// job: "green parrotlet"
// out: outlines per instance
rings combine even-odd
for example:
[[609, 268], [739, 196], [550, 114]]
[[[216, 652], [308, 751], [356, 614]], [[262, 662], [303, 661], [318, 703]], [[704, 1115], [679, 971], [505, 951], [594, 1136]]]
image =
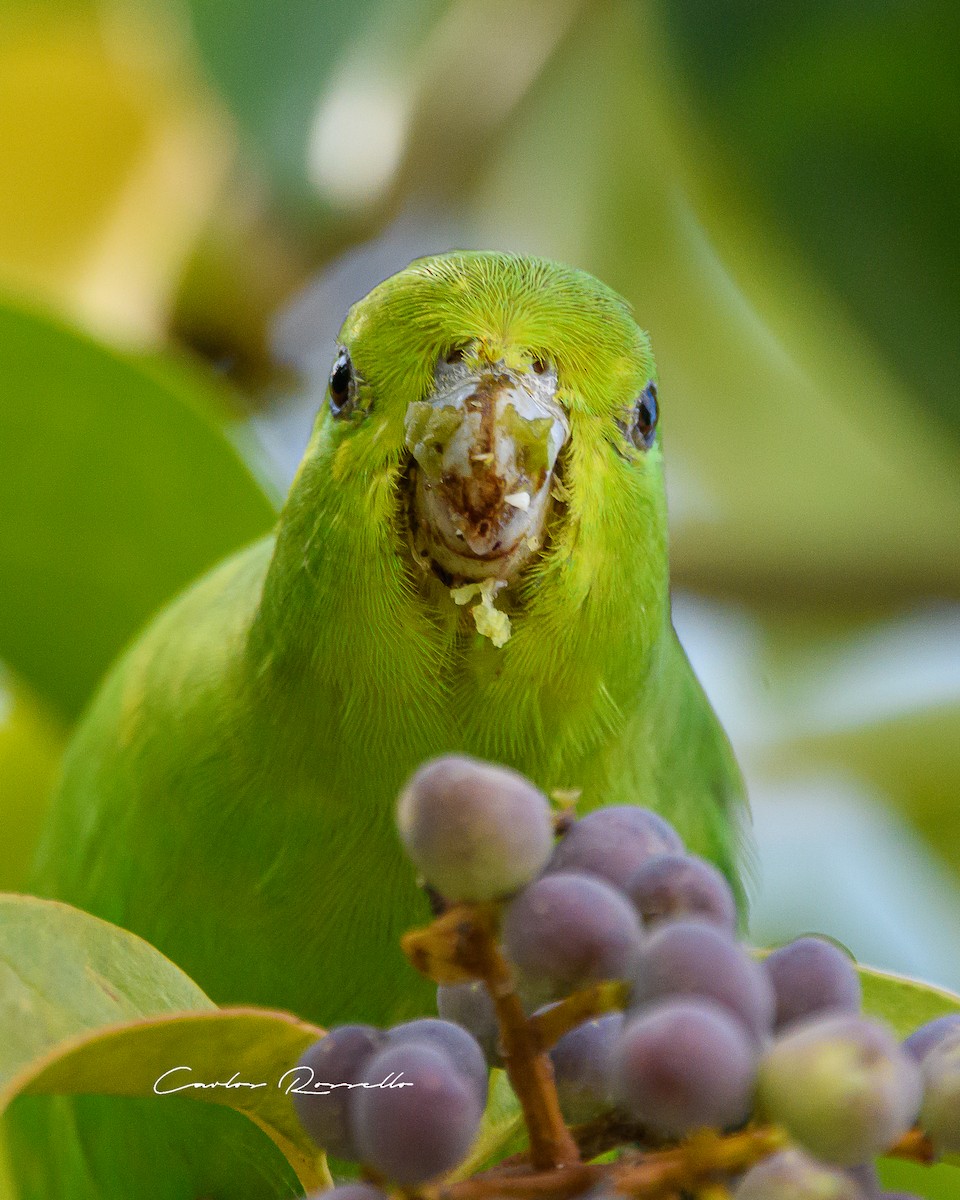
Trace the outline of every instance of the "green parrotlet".
[[[352, 307], [342, 328], [326, 397], [275, 534], [232, 556], [165, 608], [111, 671], [75, 735], [34, 880], [36, 888], [145, 936], [192, 976], [217, 1002], [283, 1007], [324, 1026], [355, 1019], [382, 1024], [432, 1010], [433, 992], [401, 957], [398, 937], [429, 914], [393, 825], [396, 799], [404, 780], [425, 758], [454, 750], [512, 765], [547, 791], [580, 792], [578, 812], [617, 802], [653, 807], [674, 824], [690, 850], [714, 860], [736, 885], [746, 804], [731, 749], [672, 629], [668, 589], [667, 529], [656, 370], [649, 342], [622, 299], [587, 273], [544, 260], [498, 253], [456, 252], [416, 261]], [[141, 1141], [166, 1119], [158, 1103], [117, 1132], [85, 1189], [36, 1191], [45, 1197], [130, 1196], [131, 1155], [156, 1154]], [[291, 1195], [287, 1184], [213, 1175], [179, 1159], [171, 1183], [156, 1160], [157, 1197]], [[91, 1100], [77, 1118], [92, 1140], [103, 1114]], [[194, 1105], [184, 1127], [202, 1118], [213, 1130], [224, 1114]]]

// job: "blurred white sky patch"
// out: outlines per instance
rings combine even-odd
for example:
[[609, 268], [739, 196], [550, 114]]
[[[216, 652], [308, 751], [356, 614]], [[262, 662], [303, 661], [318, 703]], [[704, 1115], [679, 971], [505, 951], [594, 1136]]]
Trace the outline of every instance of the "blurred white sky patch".
[[784, 718], [776, 694], [763, 670], [767, 642], [762, 627], [746, 608], [707, 600], [685, 592], [675, 591], [672, 597], [674, 625], [696, 673], [720, 717], [743, 765], [779, 736]]
[[379, 283], [405, 267], [414, 259], [456, 248], [463, 248], [463, 230], [459, 224], [443, 213], [416, 210], [402, 214], [377, 238], [352, 248], [330, 262], [282, 311], [274, 327], [271, 341], [272, 349], [279, 359], [309, 376], [321, 375], [324, 389], [336, 346], [336, 337], [349, 308]]
[[751, 938], [758, 945], [772, 945], [807, 932], [824, 932], [842, 941], [862, 963], [916, 976], [943, 986], [960, 990], [960, 893], [953, 874], [933, 861], [924, 845], [884, 806], [883, 799], [853, 780], [835, 774], [800, 778], [776, 785], [753, 780], [751, 798], [760, 864], [759, 887], [751, 917]]
[[403, 156], [409, 121], [410, 91], [378, 61], [360, 57], [337, 74], [319, 104], [309, 135], [307, 176], [321, 196], [338, 208], [363, 208], [381, 200], [392, 182]]
[[916, 976], [956, 989], [960, 987], [960, 891], [955, 878], [874, 787], [828, 766], [812, 747], [801, 757], [785, 749], [813, 730], [833, 733], [851, 725], [866, 725], [908, 712], [926, 713], [957, 699], [960, 692], [960, 608], [938, 609], [881, 622], [840, 642], [810, 646], [810, 654], [789, 677], [768, 675], [770, 657], [762, 624], [746, 609], [681, 593], [674, 597], [674, 622], [692, 663], [731, 738], [748, 782], [758, 854], [758, 889], [752, 908], [751, 937], [758, 945], [779, 943], [806, 932], [824, 932], [844, 942], [863, 963]]
[[960, 606], [945, 606], [914, 613], [873, 627], [852, 638], [825, 663], [815, 658], [801, 677], [799, 701], [803, 727], [799, 732], [826, 732], [893, 719], [939, 705], [960, 705]]

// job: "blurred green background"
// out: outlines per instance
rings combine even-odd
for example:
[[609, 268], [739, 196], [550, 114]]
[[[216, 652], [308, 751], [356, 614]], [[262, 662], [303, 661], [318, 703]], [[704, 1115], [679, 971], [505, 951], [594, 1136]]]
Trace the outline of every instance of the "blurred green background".
[[369, 287], [417, 255], [461, 245], [544, 253], [593, 271], [627, 296], [652, 336], [661, 374], [678, 629], [737, 746], [750, 785], [758, 840], [753, 937], [768, 944], [811, 929], [837, 936], [866, 961], [960, 988], [960, 123], [960, 9], [954, 2], [685, 0], [155, 0], [0, 0], [0, 828], [0, 887], [19, 887], [66, 733], [107, 663], [153, 609], [216, 558], [270, 527], [321, 398], [343, 311]]

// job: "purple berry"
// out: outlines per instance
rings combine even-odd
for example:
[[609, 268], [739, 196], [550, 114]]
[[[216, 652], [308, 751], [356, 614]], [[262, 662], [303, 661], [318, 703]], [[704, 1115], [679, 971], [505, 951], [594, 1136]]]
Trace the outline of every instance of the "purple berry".
[[774, 1000], [772, 987], [764, 971], [732, 937], [715, 926], [699, 921], [688, 920], [664, 923], [651, 934], [644, 945], [634, 984], [632, 1007], [637, 1008], [675, 996], [699, 996], [721, 1005], [741, 1020], [749, 1031], [758, 1039], [768, 1034], [773, 1022]]
[[588, 814], [574, 823], [558, 844], [546, 869], [547, 874], [576, 872], [595, 876], [622, 890], [626, 888], [641, 866], [654, 855], [683, 852], [683, 846], [678, 834], [662, 817], [648, 810], [629, 805], [602, 808]]
[[757, 1045], [739, 1022], [723, 1008], [698, 998], [665, 1001], [628, 1020], [611, 1059], [611, 1092], [617, 1104], [650, 1130], [675, 1138], [705, 1127], [722, 1129], [740, 1124], [749, 1114], [758, 1057]]
[[776, 1030], [781, 1030], [797, 1021], [822, 1012], [835, 1011], [858, 1013], [861, 1007], [862, 991], [858, 975], [848, 956], [832, 943], [818, 937], [802, 937], [772, 952], [765, 960], [764, 966], [773, 985], [777, 1003]]
[[335, 1157], [356, 1160], [357, 1153], [349, 1118], [349, 1101], [352, 1089], [348, 1086], [366, 1078], [364, 1072], [368, 1063], [385, 1044], [386, 1036], [382, 1031], [366, 1025], [345, 1025], [333, 1029], [307, 1049], [298, 1061], [296, 1071], [286, 1082], [297, 1087], [290, 1095], [302, 1127], [320, 1147]]
[[459, 1072], [474, 1085], [481, 1108], [486, 1105], [489, 1079], [487, 1065], [482, 1051], [476, 1039], [458, 1024], [438, 1018], [423, 1018], [404, 1023], [394, 1027], [387, 1032], [387, 1044], [391, 1046], [412, 1042], [424, 1042], [445, 1052]]
[[369, 1087], [353, 1092], [350, 1103], [350, 1116], [362, 1162], [401, 1186], [416, 1186], [446, 1175], [464, 1159], [478, 1131], [482, 1113], [474, 1082], [462, 1075], [443, 1051], [421, 1041], [386, 1047], [368, 1063]]
[[874, 1192], [866, 1192], [849, 1173], [828, 1166], [795, 1149], [788, 1149], [761, 1160], [742, 1177], [734, 1193], [733, 1200], [869, 1200]]
[[683, 854], [662, 854], [649, 859], [632, 878], [625, 890], [648, 928], [670, 919], [687, 918], [699, 919], [714, 924], [731, 933], [735, 932], [737, 921], [736, 903], [730, 886], [720, 871], [705, 859]]
[[432, 760], [420, 768], [408, 782], [398, 802], [397, 823], [407, 853], [429, 883], [449, 900], [481, 902], [509, 896], [536, 877], [547, 863], [554, 843], [552, 813], [546, 797], [526, 778], [507, 768], [458, 755], [450, 755]]
[[906, 1038], [903, 1044], [904, 1049], [920, 1063], [927, 1053], [947, 1037], [960, 1029], [960, 1013], [953, 1013], [927, 1022]]
[[517, 969], [524, 993], [533, 1003], [549, 1002], [596, 981], [628, 979], [637, 968], [642, 936], [638, 915], [624, 896], [609, 885], [588, 875], [552, 874], [539, 879], [521, 892], [506, 909], [501, 929], [504, 952]]
[[559, 1039], [550, 1052], [561, 1110], [566, 1121], [572, 1125], [588, 1122], [608, 1112], [614, 1107], [610, 1091], [609, 1066], [613, 1050], [623, 1032], [624, 1014], [617, 1012], [580, 1024]]

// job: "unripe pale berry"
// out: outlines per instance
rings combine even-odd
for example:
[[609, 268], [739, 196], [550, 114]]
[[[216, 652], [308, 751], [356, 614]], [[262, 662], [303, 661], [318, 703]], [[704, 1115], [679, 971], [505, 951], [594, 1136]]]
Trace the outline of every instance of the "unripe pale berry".
[[919, 1121], [920, 1127], [928, 1136], [939, 1153], [960, 1153], [960, 1028], [940, 1040], [923, 1058], [922, 1067], [924, 1095]]
[[741, 1179], [734, 1193], [733, 1200], [868, 1200], [868, 1195], [854, 1178], [839, 1169], [830, 1167], [795, 1149], [788, 1149], [764, 1159], [749, 1170]]
[[912, 1126], [921, 1099], [920, 1072], [915, 1062], [903, 1052], [889, 1028], [877, 1022], [859, 1017], [842, 1015], [816, 1018], [792, 1027], [771, 1046], [761, 1062], [758, 1084], [758, 1107], [765, 1116], [783, 1125], [793, 1139], [817, 1157], [840, 1166], [856, 1166], [883, 1152]]
[[411, 777], [400, 797], [396, 816], [400, 835], [409, 856], [430, 885], [449, 900], [479, 902], [497, 899], [512, 894], [537, 876], [548, 861], [553, 847], [553, 824], [549, 801], [529, 780], [507, 768], [451, 754], [428, 762]]

